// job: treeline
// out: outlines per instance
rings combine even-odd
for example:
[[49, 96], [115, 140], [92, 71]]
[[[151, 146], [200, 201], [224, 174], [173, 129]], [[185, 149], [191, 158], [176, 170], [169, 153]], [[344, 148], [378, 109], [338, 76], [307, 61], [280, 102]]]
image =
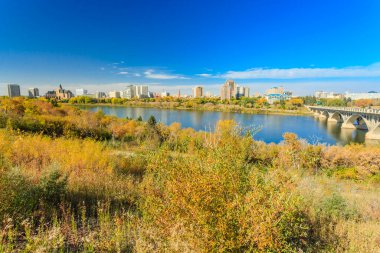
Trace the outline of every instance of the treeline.
[[226, 100], [222, 100], [219, 98], [181, 98], [169, 96], [168, 97], [152, 98], [140, 98], [142, 99], [134, 98], [130, 99], [122, 98], [101, 98], [97, 99], [84, 96], [80, 96], [69, 99], [68, 103], [75, 104], [103, 104], [126, 105], [141, 105], [148, 104], [153, 105], [171, 104], [172, 107], [197, 108], [198, 107], [210, 107], [219, 105], [234, 106], [238, 106], [244, 108], [254, 108], [258, 109], [267, 108], [274, 108], [291, 110], [295, 110], [300, 107], [304, 104], [303, 100], [299, 98], [293, 98], [289, 100], [284, 100], [276, 102], [272, 105], [269, 104], [266, 98], [262, 97], [252, 97], [250, 98], [244, 97], [237, 99]]
[[344, 98], [323, 98], [319, 99], [313, 96], [306, 96], [301, 98], [303, 99], [305, 105], [319, 105], [323, 106], [342, 107], [363, 107], [361, 108], [374, 106], [379, 107], [380, 105], [380, 99], [367, 99], [351, 100], [349, 97], [348, 99]]
[[[146, 122], [130, 119], [120, 119], [76, 109], [66, 105], [56, 105], [46, 101], [18, 99], [1, 99], [0, 104], [1, 125], [0, 134], [0, 252], [190, 252], [341, 252], [345, 251], [364, 252], [375, 252], [379, 249], [376, 234], [380, 226], [376, 203], [380, 203], [376, 185], [380, 184], [380, 148], [355, 145], [340, 147], [307, 144], [292, 133], [284, 134], [284, 142], [278, 145], [254, 141], [254, 132], [244, 131], [234, 121], [220, 121], [212, 133], [197, 132], [192, 129], [182, 129], [178, 122], [168, 126], [157, 123], [153, 116]], [[63, 131], [52, 134], [50, 124], [63, 124]], [[80, 135], [65, 129], [75, 126]], [[352, 203], [362, 203], [358, 207]]]

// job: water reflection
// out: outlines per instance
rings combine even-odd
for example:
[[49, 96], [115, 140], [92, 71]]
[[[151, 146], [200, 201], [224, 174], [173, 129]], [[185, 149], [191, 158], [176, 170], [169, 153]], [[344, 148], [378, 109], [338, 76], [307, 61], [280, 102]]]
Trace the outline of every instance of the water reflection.
[[341, 144], [356, 143], [366, 143], [366, 141], [365, 136], [367, 132], [366, 130], [354, 129], [341, 129], [342, 123], [334, 122], [330, 122], [325, 118], [317, 118], [316, 120], [318, 121], [320, 126], [326, 129], [329, 135], [330, 135], [336, 140], [337, 144]]

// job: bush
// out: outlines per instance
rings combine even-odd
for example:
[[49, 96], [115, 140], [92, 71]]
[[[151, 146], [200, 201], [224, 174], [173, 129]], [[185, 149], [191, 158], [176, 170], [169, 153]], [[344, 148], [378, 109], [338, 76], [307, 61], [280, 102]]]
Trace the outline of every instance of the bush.
[[352, 218], [356, 218], [358, 214], [357, 213], [355, 209], [349, 207], [344, 198], [340, 195], [336, 193], [335, 192], [332, 196], [325, 199], [319, 204], [320, 211], [323, 215], [327, 215], [331, 217], [336, 219], [340, 218], [347, 219]]
[[39, 193], [38, 188], [29, 181], [23, 176], [18, 168], [14, 168], [10, 170], [0, 174], [0, 221], [2, 221], [8, 217], [17, 222], [20, 222], [25, 219], [33, 216], [35, 210], [36, 212], [39, 202]]

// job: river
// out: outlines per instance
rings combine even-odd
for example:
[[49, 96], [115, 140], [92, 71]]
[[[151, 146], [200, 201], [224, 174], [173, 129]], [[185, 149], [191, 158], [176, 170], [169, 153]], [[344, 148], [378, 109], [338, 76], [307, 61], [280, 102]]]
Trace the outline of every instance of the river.
[[261, 129], [255, 134], [254, 139], [263, 141], [267, 143], [279, 143], [283, 140], [282, 135], [286, 132], [292, 132], [296, 134], [301, 138], [313, 144], [320, 143], [331, 145], [344, 145], [352, 142], [361, 143], [365, 142], [365, 131], [361, 130], [355, 130], [341, 129], [337, 124], [331, 123], [317, 119], [312, 116], [301, 116], [285, 115], [249, 114], [229, 112], [196, 111], [186, 110], [148, 108], [143, 108], [116, 106], [103, 106], [78, 106], [79, 108], [95, 112], [101, 110], [106, 114], [116, 116], [120, 118], [130, 118], [137, 119], [140, 115], [145, 121], [152, 115], [160, 122], [166, 125], [169, 125], [174, 122], [180, 122], [183, 128], [192, 128], [196, 130], [201, 130], [212, 131], [217, 121], [222, 120], [234, 120], [245, 128]]

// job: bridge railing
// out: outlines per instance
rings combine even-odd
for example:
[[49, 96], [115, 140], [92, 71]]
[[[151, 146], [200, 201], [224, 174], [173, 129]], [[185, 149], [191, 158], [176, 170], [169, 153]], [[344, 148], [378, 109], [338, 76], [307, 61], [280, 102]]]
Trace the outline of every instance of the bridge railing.
[[315, 106], [310, 106], [308, 107], [312, 109], [325, 110], [332, 110], [337, 111], [354, 112], [360, 113], [375, 114], [379, 114], [380, 116], [380, 110], [378, 109], [367, 109], [363, 108], [347, 107], [333, 107]]

